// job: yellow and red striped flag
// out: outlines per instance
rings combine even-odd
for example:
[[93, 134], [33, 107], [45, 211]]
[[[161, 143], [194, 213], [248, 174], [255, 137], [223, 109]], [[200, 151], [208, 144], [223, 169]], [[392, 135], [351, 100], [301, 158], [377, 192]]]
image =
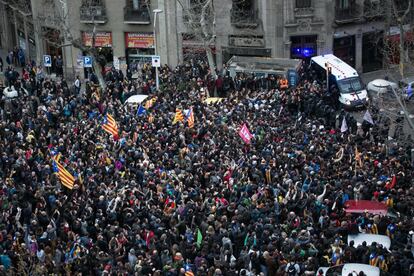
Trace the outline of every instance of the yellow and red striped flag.
[[183, 112], [179, 109], [176, 109], [176, 112], [174, 117], [173, 124], [177, 124], [175, 123], [180, 122], [184, 121], [184, 116]]
[[58, 162], [54, 157], [52, 157], [53, 161], [53, 171], [57, 173], [61, 182], [63, 186], [67, 187], [67, 188], [72, 190], [74, 185], [75, 179], [63, 166], [63, 165]]
[[188, 116], [187, 121], [189, 128], [194, 128], [195, 121], [194, 118], [193, 108], [190, 108]]
[[148, 121], [149, 123], [153, 123], [154, 121], [154, 116], [150, 114], [148, 117]]
[[118, 139], [118, 128], [116, 122], [113, 117], [109, 114], [106, 114], [104, 117], [103, 123], [102, 124], [102, 128], [107, 132], [113, 135], [113, 136], [115, 140]]
[[156, 101], [156, 97], [154, 97], [146, 101], [145, 106], [144, 106], [146, 110], [147, 110], [154, 106], [154, 105]]

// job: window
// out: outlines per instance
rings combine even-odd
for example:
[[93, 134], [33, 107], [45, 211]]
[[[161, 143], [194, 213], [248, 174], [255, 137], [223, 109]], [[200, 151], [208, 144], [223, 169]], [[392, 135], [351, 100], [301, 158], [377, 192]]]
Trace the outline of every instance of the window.
[[353, 78], [349, 78], [341, 80], [337, 82], [341, 93], [346, 94], [355, 92], [359, 91], [363, 89], [363, 85], [359, 77], [351, 77]]
[[148, 6], [148, 1], [146, 0], [127, 0], [127, 7], [128, 7], [134, 11], [142, 10], [147, 8]]
[[296, 0], [296, 8], [310, 8], [311, 6], [311, 0]]
[[337, 0], [336, 3], [336, 8], [342, 10], [349, 9], [350, 7], [355, 1], [351, 0]]
[[101, 6], [103, 5], [102, 0], [83, 0], [82, 3], [85, 6]]

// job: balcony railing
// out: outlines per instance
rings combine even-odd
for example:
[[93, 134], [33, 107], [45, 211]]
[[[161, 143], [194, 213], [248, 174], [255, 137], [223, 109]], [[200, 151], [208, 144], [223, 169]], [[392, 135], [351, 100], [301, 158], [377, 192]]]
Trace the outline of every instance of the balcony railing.
[[337, 8], [335, 11], [335, 22], [338, 24], [346, 24], [360, 21], [362, 16], [362, 8], [361, 6], [357, 4], [353, 4], [353, 5], [346, 8]]
[[149, 8], [147, 7], [143, 7], [137, 10], [138, 9], [133, 9], [132, 7], [126, 6], [124, 9], [124, 23], [129, 24], [136, 24], [147, 25], [151, 23], [150, 13], [149, 12]]
[[260, 23], [258, 15], [258, 10], [256, 9], [247, 10], [237, 9], [233, 8], [232, 10], [231, 8], [231, 24], [238, 28], [254, 28], [258, 27], [259, 23]]
[[106, 8], [102, 5], [103, 6], [81, 6], [80, 9], [80, 19], [81, 23], [95, 23], [102, 24], [106, 23], [108, 19], [107, 16], [106, 12]]

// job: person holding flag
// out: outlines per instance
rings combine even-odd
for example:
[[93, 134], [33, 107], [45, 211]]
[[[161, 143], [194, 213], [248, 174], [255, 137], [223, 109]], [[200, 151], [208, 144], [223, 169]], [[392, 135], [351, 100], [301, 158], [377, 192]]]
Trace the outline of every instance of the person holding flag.
[[112, 134], [114, 140], [116, 141], [119, 139], [118, 128], [115, 119], [109, 114], [105, 114], [104, 117], [102, 124], [102, 126], [103, 130], [104, 130], [110, 134]]
[[188, 125], [189, 128], [194, 128], [194, 115], [193, 108], [191, 107], [188, 112], [186, 118]]
[[65, 168], [62, 164], [60, 164], [56, 157], [52, 156], [52, 159], [53, 171], [58, 174], [60, 180], [62, 184], [62, 185], [71, 190], [73, 189], [74, 185], [75, 179]]
[[136, 115], [140, 117], [141, 116], [145, 115], [147, 113], [147, 109], [145, 108], [140, 104], [137, 110], [137, 114]]
[[148, 110], [153, 107], [157, 99], [155, 98], [157, 97], [152, 97], [152, 98], [146, 101], [145, 105], [145, 109]]
[[173, 125], [177, 123], [177, 122], [181, 122], [184, 121], [185, 118], [183, 113], [182, 110], [177, 108], [176, 111], [173, 121], [172, 125], [173, 123]]

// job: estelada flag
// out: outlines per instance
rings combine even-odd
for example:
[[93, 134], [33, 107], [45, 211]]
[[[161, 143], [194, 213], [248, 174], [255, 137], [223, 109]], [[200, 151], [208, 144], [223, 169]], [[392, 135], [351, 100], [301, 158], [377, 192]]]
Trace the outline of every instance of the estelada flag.
[[107, 132], [113, 135], [114, 140], [116, 140], [119, 138], [118, 133], [118, 128], [115, 120], [110, 114], [106, 114], [102, 123], [102, 128]]
[[53, 163], [53, 171], [58, 174], [59, 178], [61, 181], [62, 185], [72, 190], [74, 185], [75, 179], [54, 157], [52, 157]]
[[189, 113], [188, 111], [187, 119], [188, 127], [190, 128], [194, 128], [194, 123], [195, 123], [194, 119], [194, 115], [193, 108], [190, 108]]
[[246, 144], [250, 144], [251, 139], [253, 136], [250, 132], [246, 125], [247, 124], [243, 124], [239, 132], [239, 135]]

